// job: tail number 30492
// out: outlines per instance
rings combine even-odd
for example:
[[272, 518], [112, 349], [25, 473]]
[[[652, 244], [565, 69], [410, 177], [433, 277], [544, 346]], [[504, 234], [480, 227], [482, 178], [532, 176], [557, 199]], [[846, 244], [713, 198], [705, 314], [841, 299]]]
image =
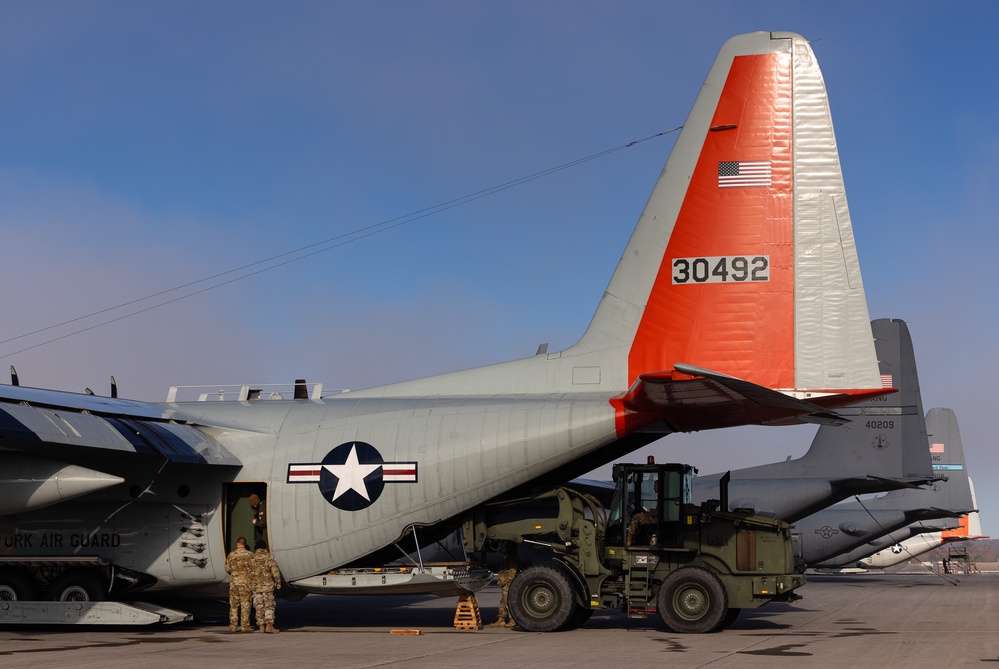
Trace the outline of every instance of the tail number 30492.
[[672, 284], [690, 284], [740, 282], [766, 282], [770, 280], [770, 269], [769, 256], [717, 256], [713, 257], [677, 258], [673, 260]]

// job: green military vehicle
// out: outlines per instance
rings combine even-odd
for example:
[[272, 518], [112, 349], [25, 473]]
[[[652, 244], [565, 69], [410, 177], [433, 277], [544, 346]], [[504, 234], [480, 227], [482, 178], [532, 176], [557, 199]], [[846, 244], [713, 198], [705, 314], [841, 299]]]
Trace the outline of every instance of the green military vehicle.
[[511, 614], [520, 627], [528, 631], [555, 631], [572, 629], [586, 622], [595, 609], [620, 609], [631, 617], [645, 617], [657, 611], [669, 628], [679, 633], [704, 633], [723, 629], [732, 623], [742, 609], [755, 608], [771, 601], [793, 601], [800, 598], [793, 591], [805, 583], [804, 575], [795, 572], [790, 526], [781, 520], [743, 513], [719, 511], [727, 506], [726, 482], [721, 483], [720, 498], [695, 507], [691, 502], [693, 467], [677, 464], [618, 464], [613, 467], [615, 486], [609, 509], [592, 495], [565, 486], [522, 500], [478, 508], [464, 526], [466, 549], [476, 552], [503, 540], [531, 544], [542, 549], [543, 556], [520, 570], [510, 587], [508, 602]]

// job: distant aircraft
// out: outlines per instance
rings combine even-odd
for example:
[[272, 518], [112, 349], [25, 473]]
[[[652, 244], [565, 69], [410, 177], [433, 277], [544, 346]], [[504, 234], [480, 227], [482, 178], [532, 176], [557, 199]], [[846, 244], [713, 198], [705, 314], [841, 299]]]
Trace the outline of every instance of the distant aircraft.
[[[881, 569], [888, 568], [912, 559], [941, 546], [950, 543], [990, 538], [982, 533], [979, 512], [976, 511], [962, 516], [958, 519], [954, 528], [917, 531], [911, 536], [871, 554], [858, 558], [856, 567], [866, 569]], [[977, 507], [973, 483], [969, 477], [973, 506]], [[923, 530], [922, 526], [911, 530]]]
[[951, 409], [935, 408], [927, 412], [926, 422], [929, 450], [935, 471], [947, 476], [947, 480], [934, 483], [929, 490], [897, 490], [873, 499], [842, 503], [819, 512], [796, 523], [796, 532], [800, 532], [802, 555], [807, 565], [818, 568], [832, 568], [853, 565], [861, 558], [880, 547], [875, 543], [868, 549], [855, 552], [886, 536], [890, 545], [910, 536], [907, 528], [919, 522], [929, 522], [947, 518], [958, 518], [975, 510], [956, 416]]
[[801, 458], [694, 478], [694, 501], [699, 503], [719, 497], [719, 479], [729, 477], [727, 509], [753, 509], [755, 513], [774, 516], [791, 523], [852, 496], [908, 488], [930, 483], [941, 476], [933, 470], [927, 447], [922, 404], [912, 341], [905, 322], [897, 319], [878, 319], [871, 322], [882, 379], [885, 385], [899, 388], [899, 393], [875, 398], [838, 412], [852, 421], [843, 427], [823, 426], [818, 429], [808, 451]]
[[0, 598], [134, 598], [159, 594], [216, 597], [227, 591], [224, 557], [238, 536], [252, 537], [250, 494], [263, 499], [269, 521], [265, 533], [288, 586], [284, 594], [404, 591], [458, 592], [477, 578], [466, 567], [372, 570], [456, 529], [476, 506], [566, 481], [672, 432], [803, 421], [838, 422], [834, 409], [885, 394], [878, 367], [824, 82], [808, 42], [796, 34], [763, 32], [737, 36], [723, 45], [587, 330], [578, 343], [565, 350], [470, 370], [331, 396], [300, 382], [289, 400], [245, 386], [236, 401], [181, 401], [174, 391], [164, 404], [0, 385], [0, 485], [4, 491], [0, 521]]

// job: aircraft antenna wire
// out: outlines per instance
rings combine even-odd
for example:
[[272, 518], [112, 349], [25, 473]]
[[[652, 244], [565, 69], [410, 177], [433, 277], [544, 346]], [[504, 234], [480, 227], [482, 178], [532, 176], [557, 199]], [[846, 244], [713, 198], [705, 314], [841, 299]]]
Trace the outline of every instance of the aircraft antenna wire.
[[28, 332], [1, 340], [0, 345], [6, 344], [131, 306], [234, 274], [238, 275], [157, 303], [43, 341], [8, 353], [0, 353], [0, 358], [16, 355], [144, 313], [305, 259], [492, 195], [603, 157], [637, 145], [682, 130], [682, 125], [580, 158], [434, 205], [363, 227], [202, 278]]
[[[939, 573], [933, 570], [929, 565], [925, 565], [925, 568], [931, 573], [936, 575], [946, 582], [952, 585], [957, 585], [961, 580], [954, 578], [948, 578], [946, 574]], [[884, 527], [877, 519], [860, 498], [860, 497], [854, 494], [854, 498], [861, 507], [883, 531]], [[901, 541], [896, 541], [894, 537], [892, 537], [891, 533], [886, 531], [885, 533], [892, 541], [901, 545]]]

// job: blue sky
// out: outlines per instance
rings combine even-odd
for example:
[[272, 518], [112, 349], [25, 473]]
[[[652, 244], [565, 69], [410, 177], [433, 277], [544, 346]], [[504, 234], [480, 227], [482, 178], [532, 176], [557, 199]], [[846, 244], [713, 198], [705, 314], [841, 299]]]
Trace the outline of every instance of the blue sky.
[[[871, 316], [904, 318], [914, 335], [925, 407], [948, 406], [957, 412], [986, 532], [999, 535], [999, 466], [988, 409], [997, 393], [997, 204], [999, 193], [999, 74], [993, 44], [999, 9], [994, 3], [716, 2], [697, 7], [658, 2], [275, 2], [183, 3], [61, 2], [0, 4], [0, 305], [0, 365], [15, 364], [25, 385], [106, 392], [108, 375], [115, 374], [124, 397], [162, 401], [170, 384], [282, 383], [303, 376], [331, 387], [356, 388], [531, 355], [543, 341], [556, 350], [574, 342], [585, 328], [672, 145], [672, 136], [651, 140], [561, 172], [189, 298], [105, 325], [100, 324], [157, 302], [142, 302], [31, 335], [22, 335], [388, 220], [682, 125], [720, 45], [733, 34], [755, 30], [792, 30], [811, 38], [828, 87]], [[681, 460], [711, 472], [801, 455], [811, 438], [812, 428], [751, 428], [671, 437], [647, 449], [661, 460]]]

